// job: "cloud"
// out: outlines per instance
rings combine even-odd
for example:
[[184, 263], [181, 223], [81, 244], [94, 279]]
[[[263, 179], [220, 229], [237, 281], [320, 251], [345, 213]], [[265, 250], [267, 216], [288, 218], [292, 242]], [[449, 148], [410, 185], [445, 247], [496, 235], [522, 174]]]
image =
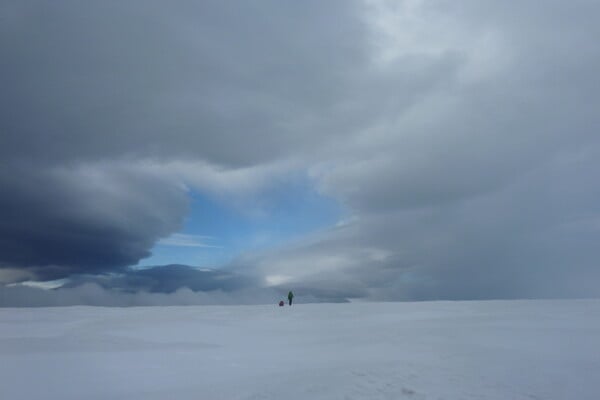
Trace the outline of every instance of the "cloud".
[[[372, 15], [376, 42], [374, 62], [381, 79], [394, 87], [400, 100], [415, 87], [406, 104], [399, 103], [384, 89], [378, 89], [380, 114], [370, 114], [370, 124], [359, 128], [334, 149], [322, 148], [322, 158], [310, 166], [322, 192], [341, 201], [352, 212], [348, 224], [248, 261], [264, 276], [286, 276], [286, 283], [340, 291], [346, 296], [389, 300], [542, 297], [598, 297], [600, 290], [584, 282], [595, 282], [600, 276], [594, 262], [600, 255], [593, 245], [600, 233], [591, 227], [598, 216], [598, 195], [593, 176], [598, 173], [598, 141], [595, 133], [600, 121], [594, 109], [600, 105], [598, 79], [593, 70], [600, 65], [600, 55], [590, 39], [600, 32], [588, 16], [599, 9], [586, 1], [566, 10], [558, 1], [541, 11], [529, 1], [508, 9], [501, 2], [466, 3], [456, 8], [447, 8], [440, 2], [378, 2]], [[414, 85], [428, 67], [433, 73], [422, 78], [428, 85]], [[577, 233], [565, 227], [588, 226]], [[410, 65], [420, 65], [413, 76]], [[412, 81], [392, 79], [410, 76]]]
[[[275, 304], [287, 295], [287, 289], [267, 287], [256, 281], [256, 277], [225, 269], [214, 270], [206, 269], [198, 269], [182, 265], [168, 265], [147, 268], [142, 270], [126, 270], [122, 272], [102, 275], [85, 275], [73, 276], [61, 286], [52, 289], [42, 288], [38, 284], [30, 285], [27, 281], [23, 284], [0, 285], [0, 307], [25, 307], [82, 305], [101, 306], [148, 306], [193, 305], [260, 304]], [[310, 289], [297, 291], [300, 303], [332, 301], [342, 301], [338, 293]]]
[[[66, 1], [52, 5], [35, 2], [3, 2], [0, 45], [5, 61], [0, 67], [3, 91], [0, 97], [0, 146], [2, 202], [0, 209], [0, 268], [25, 269], [40, 279], [53, 279], [81, 273], [117, 271], [144, 258], [156, 241], [178, 231], [187, 211], [186, 188], [207, 192], [241, 209], [247, 208], [239, 198], [259, 193], [272, 176], [282, 176], [292, 160], [287, 156], [313, 143], [303, 127], [316, 111], [327, 107], [343, 87], [341, 71], [349, 59], [360, 58], [360, 25], [351, 7], [313, 3], [286, 6], [276, 1], [259, 5], [185, 4], [169, 7], [157, 2], [88, 4]], [[308, 24], [314, 28], [313, 34], [305, 31]]]
[[74, 273], [119, 270], [149, 255], [149, 249], [157, 239], [179, 228], [187, 211], [188, 201], [182, 188], [155, 175], [107, 163], [91, 165], [47, 168], [43, 170], [31, 169], [26, 166], [11, 166], [0, 173], [0, 184], [4, 189], [0, 204], [2, 219], [0, 226], [2, 264], [7, 267], [27, 269], [39, 279], [59, 279]]
[[213, 239], [213, 238], [209, 236], [205, 236], [186, 234], [173, 234], [166, 238], [162, 239], [157, 242], [158, 245], [168, 246], [183, 247], [211, 247], [216, 248], [221, 247], [206, 243]]
[[219, 290], [227, 292], [249, 288], [259, 287], [254, 277], [248, 276], [225, 269], [198, 269], [183, 265], [168, 265], [151, 267], [136, 270], [130, 269], [114, 274], [94, 276], [86, 275], [72, 276], [67, 284], [62, 287], [71, 288], [90, 283], [96, 284], [106, 289], [112, 289], [123, 292], [132, 292], [145, 291], [155, 293], [172, 293], [184, 287], [196, 292], [201, 291], [205, 292]]
[[187, 288], [182, 288], [172, 293], [154, 293], [143, 291], [132, 293], [125, 293], [105, 288], [93, 283], [87, 283], [76, 287], [48, 290], [24, 286], [6, 287], [0, 286], [0, 307], [38, 307], [83, 305], [112, 307], [145, 306], [194, 305], [262, 304], [275, 304], [275, 300], [279, 298], [278, 294], [260, 289], [248, 289], [237, 292], [229, 293], [218, 290], [207, 292], [195, 292]]
[[159, 2], [94, 4], [64, 1], [55, 3], [3, 2], [0, 41], [2, 51], [0, 109], [0, 190], [0, 279], [9, 282], [102, 273], [123, 274], [105, 284], [123, 288], [140, 279], [142, 290], [152, 290], [154, 277], [128, 274], [126, 267], [145, 257], [156, 241], [201, 244], [176, 235], [187, 212], [189, 190], [200, 191], [241, 210], [251, 210], [254, 199], [295, 173], [309, 173], [321, 194], [337, 200], [347, 210], [345, 223], [286, 245], [240, 256], [227, 268], [251, 278], [252, 285], [291, 285], [330, 299], [353, 298], [400, 299], [600, 296], [590, 282], [596, 281], [598, 194], [594, 180], [599, 171], [599, 98], [598, 5], [588, 1], [510, 4], [498, 1], [467, 1], [455, 6], [443, 1], [373, 1], [234, 4], [216, 2], [165, 4]]
[[600, 277], [596, 262], [599, 255], [594, 243], [600, 238], [598, 226], [598, 190], [588, 185], [599, 171], [596, 152], [583, 151], [578, 157], [559, 158], [544, 164], [496, 190], [457, 201], [418, 207], [404, 207], [364, 212], [357, 218], [319, 235], [269, 253], [245, 259], [245, 266], [252, 265], [260, 276], [286, 276], [284, 286], [306, 286], [337, 291], [346, 298], [361, 298], [392, 300], [588, 297], [600, 297], [600, 290], [594, 284]]
[[316, 112], [326, 111], [345, 88], [345, 71], [362, 58], [362, 28], [353, 4], [344, 2], [288, 4], [272, 1], [257, 4], [183, 3], [167, 6], [160, 2], [108, 3], [99, 5], [62, 1], [52, 5], [34, 2], [5, 2], [1, 45], [8, 63], [2, 63], [3, 86], [2, 119], [9, 134], [2, 136], [2, 156], [59, 162], [94, 159], [126, 154], [144, 158], [201, 159], [213, 164], [231, 166], [252, 165], [279, 158], [310, 145], [319, 132], [299, 131], [301, 121], [310, 122]]

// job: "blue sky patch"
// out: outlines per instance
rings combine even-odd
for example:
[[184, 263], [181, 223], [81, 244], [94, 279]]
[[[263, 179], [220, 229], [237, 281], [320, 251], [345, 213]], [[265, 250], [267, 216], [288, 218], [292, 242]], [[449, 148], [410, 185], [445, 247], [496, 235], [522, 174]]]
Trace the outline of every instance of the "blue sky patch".
[[341, 208], [337, 202], [318, 193], [310, 180], [303, 175], [272, 186], [266, 193], [241, 201], [235, 201], [197, 192], [192, 192], [190, 211], [182, 231], [160, 241], [152, 248], [152, 256], [138, 262], [138, 267], [172, 264], [183, 264], [201, 267], [217, 267], [226, 263], [242, 252], [273, 247], [301, 236], [335, 224], [342, 216]]

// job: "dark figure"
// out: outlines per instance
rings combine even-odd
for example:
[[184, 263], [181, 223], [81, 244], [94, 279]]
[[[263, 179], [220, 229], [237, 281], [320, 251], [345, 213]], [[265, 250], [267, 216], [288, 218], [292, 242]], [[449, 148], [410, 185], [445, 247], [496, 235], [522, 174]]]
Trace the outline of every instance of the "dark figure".
[[292, 304], [292, 301], [294, 296], [291, 290], [288, 294], [289, 306], [293, 305]]

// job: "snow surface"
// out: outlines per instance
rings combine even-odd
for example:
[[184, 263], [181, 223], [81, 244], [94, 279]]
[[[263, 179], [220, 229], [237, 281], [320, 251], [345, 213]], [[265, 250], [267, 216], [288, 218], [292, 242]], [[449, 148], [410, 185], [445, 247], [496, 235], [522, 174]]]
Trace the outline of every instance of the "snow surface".
[[579, 399], [600, 399], [600, 300], [577, 300], [573, 301], [515, 301], [319, 304], [285, 306], [209, 306], [118, 308], [76, 307], [54, 308], [0, 309], [0, 399], [286, 399]]

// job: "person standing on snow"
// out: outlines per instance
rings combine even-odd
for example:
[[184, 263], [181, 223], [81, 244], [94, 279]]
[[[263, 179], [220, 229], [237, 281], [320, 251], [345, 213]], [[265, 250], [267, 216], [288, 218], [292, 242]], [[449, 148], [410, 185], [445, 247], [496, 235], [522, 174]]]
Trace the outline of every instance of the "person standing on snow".
[[292, 304], [292, 302], [294, 295], [292, 292], [293, 291], [289, 291], [288, 295], [289, 305], [290, 307]]

